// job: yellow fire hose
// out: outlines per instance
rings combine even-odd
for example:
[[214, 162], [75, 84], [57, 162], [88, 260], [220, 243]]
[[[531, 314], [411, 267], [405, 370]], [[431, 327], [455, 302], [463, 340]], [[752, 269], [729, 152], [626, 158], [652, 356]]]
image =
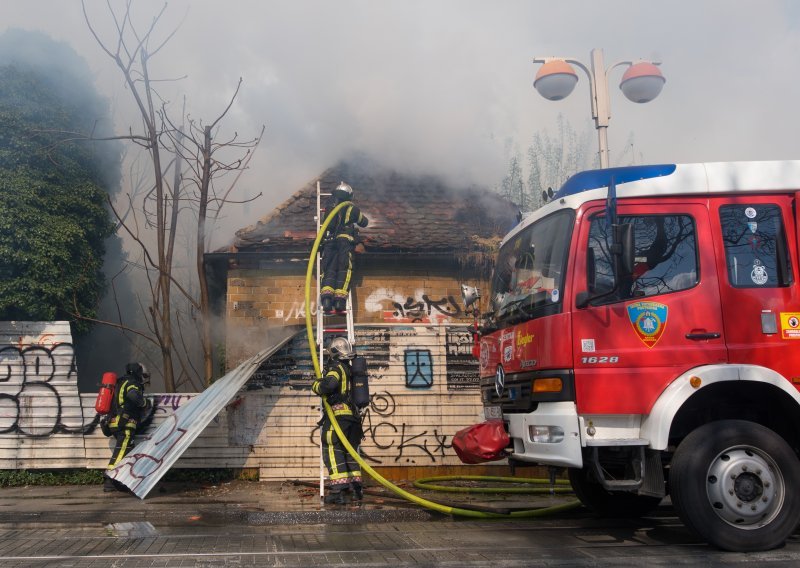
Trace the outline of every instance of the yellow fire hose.
[[[571, 484], [566, 480], [555, 480], [553, 484], [548, 480], [536, 478], [527, 478], [492, 476], [460, 475], [440, 476], [416, 479], [413, 483], [415, 488], [460, 493], [534, 494], [555, 494], [572, 493]], [[523, 484], [533, 485], [529, 487], [470, 487], [446, 485], [439, 485], [440, 481], [463, 481]]]
[[[323, 397], [322, 401], [326, 413], [331, 422], [338, 437], [349, 453], [366, 473], [388, 490], [410, 501], [429, 509], [450, 515], [478, 518], [526, 518], [543, 516], [573, 509], [581, 505], [579, 501], [544, 508], [515, 511], [505, 514], [480, 511], [445, 505], [428, 500], [408, 492], [390, 482], [365, 462], [345, 437], [327, 400]], [[311, 316], [311, 280], [315, 260], [322, 237], [338, 211], [353, 203], [348, 201], [339, 204], [329, 213], [322, 224], [314, 242], [310, 255], [307, 270], [305, 284], [306, 326], [310, 351], [316, 377], [321, 379], [321, 371], [316, 351]], [[466, 476], [470, 477], [478, 477], [482, 480], [504, 481], [513, 480], [518, 483], [522, 481], [514, 478], [494, 478], [486, 476]], [[538, 483], [550, 483], [543, 480], [534, 480]], [[554, 491], [561, 492], [563, 488], [555, 488]], [[448, 476], [451, 480], [457, 476]], [[434, 478], [419, 481], [430, 481]]]

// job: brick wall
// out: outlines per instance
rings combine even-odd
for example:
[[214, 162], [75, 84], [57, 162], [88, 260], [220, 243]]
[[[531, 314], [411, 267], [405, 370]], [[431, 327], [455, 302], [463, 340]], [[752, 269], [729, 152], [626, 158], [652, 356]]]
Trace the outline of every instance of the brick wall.
[[[362, 270], [357, 268], [352, 287], [354, 307], [354, 322], [359, 323], [429, 323], [434, 324], [457, 323], [468, 324], [472, 322], [472, 316], [465, 313], [460, 287], [462, 283], [488, 291], [488, 280], [460, 269], [452, 263], [439, 264], [428, 262], [399, 262], [392, 266], [371, 265]], [[305, 325], [306, 310], [305, 297], [305, 265], [286, 269], [237, 269], [229, 271], [226, 308], [226, 366], [230, 369], [243, 360], [263, 348], [272, 328], [294, 325]], [[311, 308], [313, 319], [317, 306], [316, 281], [312, 276]]]

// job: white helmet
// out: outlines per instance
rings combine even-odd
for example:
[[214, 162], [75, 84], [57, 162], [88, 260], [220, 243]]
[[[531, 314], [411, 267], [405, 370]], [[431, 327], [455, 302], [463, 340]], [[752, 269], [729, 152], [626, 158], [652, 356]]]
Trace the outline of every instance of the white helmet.
[[353, 190], [351, 186], [346, 183], [342, 181], [335, 189], [333, 193], [334, 197], [340, 202], [348, 201], [352, 200], [353, 194]]
[[343, 337], [337, 337], [332, 340], [327, 352], [336, 360], [348, 360], [355, 357], [355, 353], [353, 347], [347, 339]]

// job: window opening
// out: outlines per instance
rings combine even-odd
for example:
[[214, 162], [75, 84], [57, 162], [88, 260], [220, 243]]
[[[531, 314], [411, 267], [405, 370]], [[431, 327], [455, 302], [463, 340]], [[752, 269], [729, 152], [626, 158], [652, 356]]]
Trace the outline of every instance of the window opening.
[[792, 271], [787, 251], [786, 236], [779, 206], [772, 204], [739, 204], [722, 206], [719, 212], [725, 250], [728, 280], [731, 285], [738, 288], [756, 288], [785, 287], [792, 283]]
[[[600, 303], [653, 296], [687, 289], [697, 285], [699, 273], [695, 223], [692, 218], [686, 215], [644, 215], [640, 216], [620, 216], [618, 222], [633, 224], [635, 247], [635, 260], [633, 273], [627, 282], [622, 282], [617, 292]], [[594, 263], [594, 286], [593, 293], [598, 295], [610, 291], [614, 286], [614, 265], [611, 253], [612, 238], [610, 229], [603, 213], [592, 217], [589, 236], [589, 253], [587, 257]]]

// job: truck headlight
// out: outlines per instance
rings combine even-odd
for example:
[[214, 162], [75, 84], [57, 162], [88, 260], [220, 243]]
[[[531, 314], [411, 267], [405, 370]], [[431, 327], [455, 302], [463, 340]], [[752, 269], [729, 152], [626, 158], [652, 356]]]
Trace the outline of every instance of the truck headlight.
[[529, 435], [532, 442], [539, 443], [561, 443], [564, 439], [564, 431], [561, 427], [555, 426], [541, 426], [531, 425], [529, 428]]

